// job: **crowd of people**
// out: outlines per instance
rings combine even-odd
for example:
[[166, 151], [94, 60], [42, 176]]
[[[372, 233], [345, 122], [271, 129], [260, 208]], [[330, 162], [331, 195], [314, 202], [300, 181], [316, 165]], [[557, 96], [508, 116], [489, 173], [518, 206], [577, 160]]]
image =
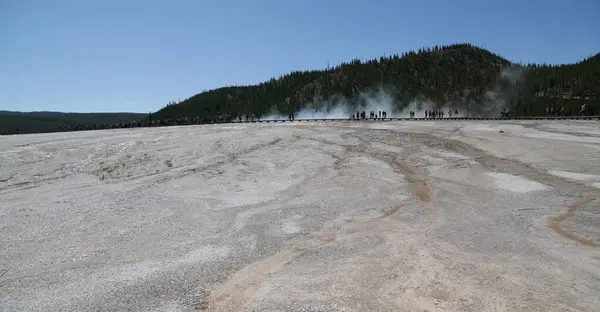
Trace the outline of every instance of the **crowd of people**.
[[[387, 118], [387, 111], [371, 111], [370, 110], [368, 119], [383, 119]], [[351, 114], [350, 119], [356, 120], [363, 119], [367, 119], [367, 115], [365, 110], [361, 111], [357, 111], [356, 114]]]
[[[554, 106], [548, 107], [549, 106], [545, 107], [545, 112], [544, 116], [548, 117], [548, 116], [553, 117], [564, 116], [565, 114], [565, 110], [563, 105], [560, 109], [556, 109]], [[582, 111], [583, 113], [583, 110]]]
[[[367, 118], [367, 111], [357, 111], [356, 114], [352, 114], [349, 118], [354, 120], [367, 119], [383, 119], [387, 118], [387, 111], [370, 111]], [[445, 114], [444, 115], [444, 110], [440, 109], [432, 110], [427, 108], [424, 112], [424, 118], [430, 119], [439, 118], [444, 118]], [[446, 116], [450, 118], [454, 116], [458, 117], [458, 110], [449, 109]], [[416, 111], [411, 110], [409, 113], [409, 118], [415, 118]]]
[[[425, 118], [431, 118], [435, 119], [440, 118], [444, 118], [446, 112], [442, 109], [437, 109], [435, 110], [425, 110]], [[446, 116], [450, 118], [454, 117], [452, 116], [458, 117], [458, 111], [457, 109], [453, 111], [452, 109], [449, 109]], [[414, 112], [411, 112], [413, 116], [414, 116]]]

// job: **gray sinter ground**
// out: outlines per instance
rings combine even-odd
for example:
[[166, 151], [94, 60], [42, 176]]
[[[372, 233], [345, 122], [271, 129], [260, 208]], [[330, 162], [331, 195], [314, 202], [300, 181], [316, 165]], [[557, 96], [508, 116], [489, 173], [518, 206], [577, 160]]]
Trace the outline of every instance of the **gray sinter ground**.
[[453, 121], [427, 122], [363, 122], [221, 125], [117, 130], [0, 137], [0, 274], [0, 311], [491, 311], [596, 311], [600, 304], [600, 123], [580, 121], [502, 122]]

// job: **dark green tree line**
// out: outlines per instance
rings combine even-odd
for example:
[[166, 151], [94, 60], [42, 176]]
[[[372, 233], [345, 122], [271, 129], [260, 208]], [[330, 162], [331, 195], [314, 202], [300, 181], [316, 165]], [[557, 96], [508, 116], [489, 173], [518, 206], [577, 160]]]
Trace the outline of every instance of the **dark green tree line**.
[[565, 107], [567, 112], [576, 112], [583, 102], [587, 102], [592, 110], [597, 108], [600, 97], [600, 54], [575, 64], [553, 66], [532, 64], [526, 65], [514, 64], [496, 54], [469, 44], [457, 44], [448, 46], [437, 46], [366, 61], [356, 59], [325, 70], [297, 71], [251, 86], [231, 86], [202, 92], [177, 104], [170, 104], [156, 113], [154, 118], [169, 119], [185, 117], [245, 114], [267, 115], [274, 110], [284, 114], [297, 111], [311, 103], [316, 96], [323, 101], [342, 95], [353, 105], [360, 106], [360, 93], [367, 92], [383, 87], [393, 95], [395, 108], [401, 109], [417, 97], [422, 97], [440, 105], [448, 104], [476, 112], [488, 102], [490, 92], [496, 94], [495, 100], [502, 100], [517, 115], [541, 115], [546, 106]]

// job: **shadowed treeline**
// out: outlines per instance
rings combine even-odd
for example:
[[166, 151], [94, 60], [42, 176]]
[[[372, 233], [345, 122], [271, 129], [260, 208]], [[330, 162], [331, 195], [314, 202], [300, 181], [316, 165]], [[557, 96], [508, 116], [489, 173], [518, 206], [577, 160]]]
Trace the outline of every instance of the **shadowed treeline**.
[[[73, 113], [41, 112], [27, 113], [0, 111], [0, 135], [15, 134], [61, 132], [127, 128], [150, 127], [218, 123], [222, 123], [236, 121], [233, 116], [215, 116], [210, 118], [202, 117], [186, 117], [171, 119], [163, 119], [159, 120], [152, 118], [153, 114], [115, 113], [77, 114]], [[260, 117], [256, 116], [250, 116], [248, 121], [258, 121]]]
[[0, 134], [31, 133], [38, 133], [95, 129], [103, 129], [113, 125], [144, 120], [147, 118], [148, 114], [129, 113], [72, 113], [50, 112], [22, 112], [0, 111]]

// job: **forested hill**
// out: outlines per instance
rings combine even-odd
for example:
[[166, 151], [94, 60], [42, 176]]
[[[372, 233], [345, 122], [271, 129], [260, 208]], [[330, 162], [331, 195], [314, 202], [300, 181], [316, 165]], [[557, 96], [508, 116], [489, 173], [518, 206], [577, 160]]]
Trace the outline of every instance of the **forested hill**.
[[128, 123], [134, 121], [139, 121], [147, 118], [148, 114], [128, 113], [73, 113], [51, 112], [26, 112], [0, 111], [0, 134], [29, 133], [37, 133], [78, 130], [93, 129], [123, 123]]
[[299, 71], [252, 86], [237, 86], [220, 88], [200, 93], [179, 103], [172, 102], [156, 113], [152, 118], [163, 119], [198, 116], [211, 117], [217, 115], [255, 114], [264, 116], [276, 111], [285, 115], [309, 106], [315, 107], [332, 105], [342, 99], [351, 106], [358, 107], [365, 101], [365, 93], [383, 89], [390, 94], [395, 109], [399, 111], [411, 103], [428, 103], [429, 108], [454, 107], [473, 114], [495, 114], [503, 107], [513, 110], [513, 115], [541, 115], [546, 106], [565, 107], [566, 114], [578, 112], [582, 103], [587, 102], [591, 113], [600, 109], [600, 54], [575, 64], [553, 66], [533, 64], [522, 65], [514, 64], [494, 53], [469, 44], [456, 44], [448, 46], [438, 46], [370, 60], [366, 62], [356, 59], [325, 70]]

